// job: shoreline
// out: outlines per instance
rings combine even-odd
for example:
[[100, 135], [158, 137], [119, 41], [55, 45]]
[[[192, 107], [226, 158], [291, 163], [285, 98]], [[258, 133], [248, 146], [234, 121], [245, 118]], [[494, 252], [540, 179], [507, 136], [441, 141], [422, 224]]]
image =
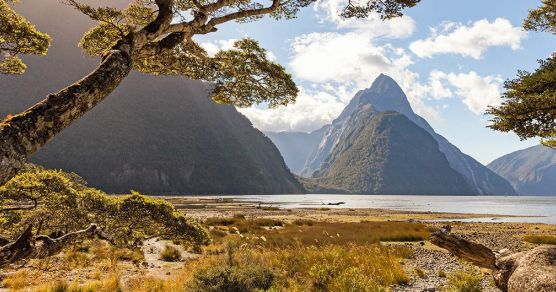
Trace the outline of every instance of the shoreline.
[[[300, 204], [303, 207], [289, 207], [285, 204], [281, 202], [266, 202], [255, 200], [237, 200], [238, 196], [227, 198], [208, 196], [157, 196], [157, 198], [165, 199], [174, 205], [178, 209], [196, 217], [202, 218], [206, 217], [201, 213], [223, 213], [263, 211], [261, 215], [270, 211], [287, 215], [294, 213], [309, 213], [322, 211], [326, 211], [333, 215], [345, 215], [358, 217], [365, 216], [377, 216], [386, 220], [403, 219], [412, 219], [416, 221], [431, 222], [467, 222], [502, 223], [507, 221], [498, 219], [511, 218], [545, 218], [549, 216], [531, 215], [518, 215], [487, 213], [447, 212], [424, 211], [414, 210], [404, 210], [384, 208], [350, 207], [313, 203]], [[507, 223], [539, 223], [537, 222], [521, 222], [512, 220]], [[478, 221], [472, 221], [472, 219], [485, 219]]]

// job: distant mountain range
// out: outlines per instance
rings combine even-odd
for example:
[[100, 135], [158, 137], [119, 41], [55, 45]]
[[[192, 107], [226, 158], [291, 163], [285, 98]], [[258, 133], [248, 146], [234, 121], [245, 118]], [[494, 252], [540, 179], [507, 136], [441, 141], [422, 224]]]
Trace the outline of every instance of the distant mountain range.
[[[414, 113], [403, 91], [393, 79], [385, 75], [380, 75], [369, 88], [358, 92], [336, 120], [318, 130], [307, 134], [295, 133], [290, 135], [286, 132], [278, 133], [266, 133], [278, 147], [292, 171], [309, 179], [304, 181], [313, 189], [325, 189], [337, 187], [346, 192], [380, 193], [389, 190], [394, 193], [417, 194], [437, 194], [516, 195], [515, 191], [507, 181], [471, 157], [463, 153], [442, 136], [436, 133], [424, 119]], [[360, 165], [361, 161], [351, 154], [356, 147], [368, 154], [365, 165]], [[340, 175], [345, 172], [350, 174], [352, 178], [341, 181], [330, 182], [333, 173]], [[397, 112], [401, 115], [379, 115], [379, 121], [371, 122], [379, 112]], [[387, 155], [382, 162], [374, 159], [381, 155]], [[371, 171], [376, 178], [366, 178]], [[375, 137], [376, 132], [388, 137]], [[375, 131], [379, 124], [383, 131]], [[447, 184], [451, 186], [429, 185], [432, 184]], [[425, 137], [433, 138], [433, 144]], [[401, 121], [402, 114], [407, 122]], [[438, 176], [441, 171], [446, 177]], [[377, 181], [382, 181], [377, 188]], [[423, 156], [431, 158], [422, 160]], [[413, 184], [405, 184], [409, 180]], [[403, 146], [399, 141], [405, 141]], [[361, 183], [365, 184], [363, 190]], [[447, 165], [442, 162], [447, 160]]]
[[556, 150], [542, 145], [538, 145], [526, 149], [517, 151], [503, 156], [488, 164], [489, 168], [501, 176], [508, 180], [520, 195], [556, 195]]
[[[304, 193], [303, 187], [289, 171], [277, 147], [232, 106], [218, 105], [208, 98], [206, 84], [190, 81], [183, 78], [154, 76], [132, 73], [114, 93], [92, 111], [58, 136], [32, 157], [31, 162], [50, 168], [58, 168], [78, 173], [93, 186], [109, 192], [127, 192], [131, 189], [151, 194], [255, 194]], [[48, 93], [61, 89], [90, 71], [97, 62], [83, 55], [77, 45], [80, 36], [93, 23], [85, 16], [56, 0], [20, 2], [14, 8], [53, 37], [53, 45], [46, 57], [27, 57], [28, 71], [22, 76], [0, 78], [0, 117], [20, 112], [45, 97]], [[97, 0], [104, 5], [113, 3]], [[57, 14], [45, 13], [48, 9]]]

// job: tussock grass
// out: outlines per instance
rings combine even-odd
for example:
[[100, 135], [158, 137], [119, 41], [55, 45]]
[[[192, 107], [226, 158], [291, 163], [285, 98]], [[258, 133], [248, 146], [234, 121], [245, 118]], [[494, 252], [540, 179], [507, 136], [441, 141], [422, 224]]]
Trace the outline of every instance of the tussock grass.
[[537, 244], [547, 244], [556, 245], [556, 236], [548, 235], [526, 235], [528, 236], [524, 236], [523, 240], [530, 243]]
[[105, 277], [102, 281], [93, 281], [82, 285], [61, 280], [55, 281], [51, 283], [47, 283], [33, 289], [27, 291], [40, 292], [121, 292], [122, 288], [120, 284], [120, 275], [117, 271]]
[[483, 278], [479, 275], [469, 273], [462, 271], [456, 271], [449, 274], [448, 277], [448, 281], [446, 285], [442, 287], [442, 291], [451, 292], [479, 292], [483, 291], [481, 283]]
[[415, 268], [413, 271], [418, 277], [423, 279], [426, 278], [427, 278], [427, 274], [424, 270], [419, 268]]
[[164, 261], [171, 262], [176, 262], [181, 260], [181, 252], [175, 247], [168, 245], [167, 245], [161, 250], [160, 255], [160, 259]]
[[7, 287], [11, 290], [15, 290], [24, 288], [33, 284], [33, 276], [29, 271], [25, 270], [21, 270], [14, 272], [7, 275], [6, 277], [2, 282], [3, 285]]
[[427, 239], [429, 234], [424, 225], [406, 222], [376, 222], [344, 223], [315, 222], [311, 225], [305, 225], [301, 226], [293, 225], [289, 225], [279, 230], [261, 231], [256, 234], [265, 237], [264, 245], [276, 247], [285, 247], [295, 245], [301, 245], [305, 246], [310, 245], [321, 246], [333, 244], [368, 244], [377, 243], [381, 241], [421, 241]]
[[292, 224], [299, 226], [304, 226], [304, 225], [308, 226], [312, 226], [314, 223], [314, 221], [313, 220], [303, 219], [297, 219], [292, 222]]
[[246, 219], [245, 216], [236, 214], [231, 218], [224, 218], [220, 217], [208, 218], [204, 221], [206, 225], [215, 227], [221, 226], [230, 227], [242, 233], [247, 233], [259, 230], [265, 227], [271, 227], [284, 226], [284, 222], [278, 220], [267, 218]]

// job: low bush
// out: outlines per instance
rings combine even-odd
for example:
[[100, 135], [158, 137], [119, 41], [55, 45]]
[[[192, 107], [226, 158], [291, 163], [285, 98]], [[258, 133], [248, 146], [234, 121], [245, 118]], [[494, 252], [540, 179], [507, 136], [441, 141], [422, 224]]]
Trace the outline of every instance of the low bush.
[[207, 292], [244, 292], [257, 291], [261, 290], [265, 291], [271, 288], [274, 278], [273, 272], [268, 268], [249, 261], [245, 261], [245, 257], [242, 257], [238, 262], [234, 257], [233, 247], [229, 244], [227, 247], [227, 252], [224, 257], [220, 257], [218, 261], [208, 265], [201, 267], [194, 271], [192, 278], [187, 284], [187, 288], [192, 291]]
[[181, 260], [181, 252], [175, 247], [168, 245], [167, 245], [161, 250], [160, 255], [160, 259], [164, 261], [171, 262], [176, 262]]

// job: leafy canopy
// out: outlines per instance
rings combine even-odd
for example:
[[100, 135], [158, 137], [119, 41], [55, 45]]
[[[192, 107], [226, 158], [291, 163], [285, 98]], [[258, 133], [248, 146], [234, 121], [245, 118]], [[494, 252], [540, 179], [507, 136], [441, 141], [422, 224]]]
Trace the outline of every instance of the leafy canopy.
[[[519, 70], [516, 79], [506, 81], [504, 85], [506, 91], [503, 95], [504, 101], [500, 107], [490, 107], [486, 112], [494, 116], [489, 127], [496, 130], [506, 132], [514, 131], [522, 139], [541, 137], [541, 141], [545, 146], [556, 147], [556, 54], [545, 60], [539, 60], [540, 67], [533, 72]], [[556, 0], [543, 0], [542, 5], [538, 8], [530, 11], [523, 25], [526, 30], [548, 32], [556, 34]]]
[[68, 232], [82, 229], [92, 223], [99, 224], [107, 234], [109, 239], [118, 245], [137, 245], [143, 239], [155, 236], [195, 244], [207, 244], [210, 240], [208, 233], [196, 222], [175, 209], [171, 204], [164, 200], [151, 198], [135, 193], [123, 196], [109, 196], [99, 190], [87, 187], [82, 179], [78, 175], [55, 170], [47, 170], [37, 167], [30, 167], [0, 188], [0, 229], [2, 234], [14, 236], [19, 234], [30, 224], [34, 224], [39, 229], [37, 233], [49, 234], [61, 231]]
[[40, 32], [28, 21], [16, 13], [5, 0], [0, 0], [0, 74], [24, 74], [26, 66], [19, 56], [21, 54], [45, 55], [50, 45], [50, 37], [44, 33]]

